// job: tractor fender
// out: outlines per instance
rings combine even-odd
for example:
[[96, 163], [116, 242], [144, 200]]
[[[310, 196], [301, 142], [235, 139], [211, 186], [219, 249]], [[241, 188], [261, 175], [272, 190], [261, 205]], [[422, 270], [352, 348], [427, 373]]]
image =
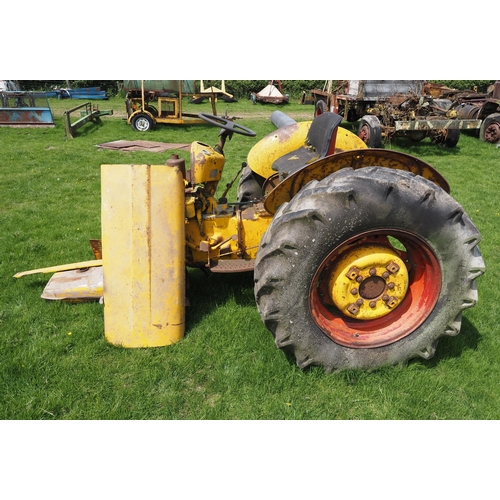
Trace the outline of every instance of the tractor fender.
[[[249, 151], [247, 158], [247, 163], [251, 170], [265, 179], [269, 178], [276, 173], [272, 168], [273, 163], [279, 158], [288, 154], [296, 150], [305, 145], [307, 137], [312, 121], [305, 121], [290, 124], [279, 128], [262, 139]], [[364, 143], [357, 135], [342, 127], [338, 127], [336, 142], [335, 151], [339, 152], [354, 149], [361, 149], [367, 147]]]
[[421, 160], [405, 153], [373, 148], [343, 151], [320, 159], [307, 165], [290, 175], [280, 183], [270, 192], [265, 201], [265, 210], [274, 215], [282, 204], [288, 202], [307, 184], [313, 180], [319, 181], [344, 168], [358, 169], [373, 166], [385, 167], [391, 169], [408, 171], [430, 180], [450, 194], [450, 187], [445, 178], [432, 166]]
[[251, 170], [265, 179], [269, 178], [271, 175], [275, 174], [271, 167], [275, 160], [300, 147], [304, 144], [312, 121], [306, 121], [304, 122], [297, 122], [281, 127], [267, 135], [252, 147], [247, 157], [247, 163]]

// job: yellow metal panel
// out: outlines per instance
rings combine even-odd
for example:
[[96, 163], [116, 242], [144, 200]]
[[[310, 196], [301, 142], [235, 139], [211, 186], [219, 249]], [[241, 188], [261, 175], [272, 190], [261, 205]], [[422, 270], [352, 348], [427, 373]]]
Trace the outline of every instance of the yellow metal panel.
[[280, 157], [304, 145], [311, 124], [311, 120], [306, 122], [300, 122], [282, 127], [271, 133], [266, 136], [253, 146], [248, 154], [247, 159], [248, 165], [253, 171], [266, 179], [275, 173], [271, 168], [274, 161]]
[[357, 135], [350, 131], [342, 127], [338, 127], [337, 135], [336, 140], [336, 152], [357, 149], [364, 149], [368, 147]]
[[102, 205], [102, 248], [103, 256], [105, 336], [110, 343], [127, 347], [151, 347], [168, 345], [181, 339], [184, 335], [185, 320], [184, 211], [184, 184], [182, 174], [178, 168], [161, 165], [101, 165]]
[[195, 184], [220, 181], [225, 161], [225, 157], [213, 148], [203, 143], [197, 142], [192, 142], [190, 152], [191, 174], [191, 181]]

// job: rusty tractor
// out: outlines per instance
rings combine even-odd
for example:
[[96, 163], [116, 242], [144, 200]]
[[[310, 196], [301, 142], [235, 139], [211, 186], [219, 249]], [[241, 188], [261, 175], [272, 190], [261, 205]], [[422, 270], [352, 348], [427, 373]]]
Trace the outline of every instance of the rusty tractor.
[[339, 126], [342, 117], [328, 111], [307, 122], [292, 122], [267, 135], [254, 145], [242, 167], [235, 201], [229, 202], [226, 191], [215, 197], [225, 163], [224, 145], [235, 133], [255, 137], [254, 131], [229, 119], [201, 113], [199, 117], [220, 130], [216, 146], [196, 141], [191, 144], [190, 169], [181, 158], [170, 158], [165, 165], [102, 165], [101, 170], [102, 198], [102, 236], [95, 260], [18, 273], [16, 277], [38, 272], [54, 273], [41, 296], [54, 300], [102, 299], [104, 306], [104, 334], [111, 344], [126, 347], [164, 346], [183, 339], [186, 301], [186, 268], [199, 268], [212, 273], [253, 272], [256, 304], [263, 322], [274, 337], [277, 347], [294, 355], [298, 367], [321, 366], [327, 373], [345, 369], [370, 369], [402, 363], [416, 357], [431, 358], [441, 337], [459, 334], [463, 309], [475, 306], [478, 299], [476, 279], [486, 271], [479, 247], [480, 233], [457, 201], [450, 194], [449, 184], [437, 170], [418, 158], [400, 152], [370, 148], [353, 133]]
[[432, 142], [448, 147], [455, 147], [460, 139], [460, 130], [476, 130], [481, 126], [481, 121], [474, 118], [460, 118], [457, 113], [456, 104], [452, 99], [436, 98], [424, 91], [425, 81], [398, 80], [394, 81], [382, 80], [347, 80], [328, 87], [325, 91], [316, 90], [310, 91], [315, 99], [315, 115], [319, 114], [327, 110], [340, 113], [347, 122], [359, 122], [358, 135], [369, 147], [380, 148], [383, 141], [388, 141], [397, 136], [405, 136], [414, 141], [420, 141], [427, 137], [431, 138]]

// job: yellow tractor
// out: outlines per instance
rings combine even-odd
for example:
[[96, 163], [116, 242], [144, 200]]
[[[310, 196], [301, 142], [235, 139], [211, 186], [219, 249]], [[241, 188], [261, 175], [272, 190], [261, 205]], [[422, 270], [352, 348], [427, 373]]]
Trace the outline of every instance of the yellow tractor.
[[163, 165], [103, 165], [101, 170], [102, 190], [102, 243], [94, 244], [97, 260], [18, 273], [16, 277], [35, 272], [55, 272], [41, 296], [53, 300], [103, 299], [104, 305], [104, 331], [109, 343], [126, 347], [164, 346], [180, 340], [184, 336], [186, 296], [186, 268], [202, 268], [214, 273], [254, 272], [256, 304], [263, 322], [273, 335], [277, 346], [293, 354], [300, 369], [316, 364], [329, 372], [349, 368], [371, 369], [404, 362], [415, 357], [432, 358], [440, 337], [459, 334], [462, 311], [477, 304], [476, 280], [486, 269], [478, 246], [481, 236], [459, 203], [450, 196], [448, 183], [431, 165], [404, 153], [367, 147], [356, 135], [340, 127], [341, 117], [326, 111], [309, 122], [292, 123], [278, 128], [258, 142], [249, 153], [239, 181], [237, 199], [229, 203], [224, 192], [217, 200], [215, 196], [225, 163], [224, 144], [234, 134], [256, 136], [253, 131], [229, 119], [201, 113], [200, 118], [220, 129], [218, 145], [192, 142], [189, 170], [183, 160], [173, 157]]

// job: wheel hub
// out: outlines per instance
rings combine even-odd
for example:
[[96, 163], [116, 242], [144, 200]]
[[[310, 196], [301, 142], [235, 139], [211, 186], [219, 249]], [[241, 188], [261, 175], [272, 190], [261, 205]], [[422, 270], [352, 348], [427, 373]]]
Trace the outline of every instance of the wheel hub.
[[359, 132], [358, 136], [363, 142], [368, 143], [370, 138], [370, 131], [368, 126], [366, 125], [364, 125]]
[[485, 130], [484, 137], [485, 135], [485, 141], [488, 142], [492, 143], [496, 143], [500, 141], [500, 123], [496, 122], [492, 122]]
[[409, 280], [408, 271], [403, 261], [396, 251], [383, 245], [366, 244], [346, 251], [339, 260], [330, 276], [328, 287], [331, 299], [337, 308], [345, 315], [360, 320], [371, 320], [383, 317], [395, 309], [402, 301], [407, 293]]

